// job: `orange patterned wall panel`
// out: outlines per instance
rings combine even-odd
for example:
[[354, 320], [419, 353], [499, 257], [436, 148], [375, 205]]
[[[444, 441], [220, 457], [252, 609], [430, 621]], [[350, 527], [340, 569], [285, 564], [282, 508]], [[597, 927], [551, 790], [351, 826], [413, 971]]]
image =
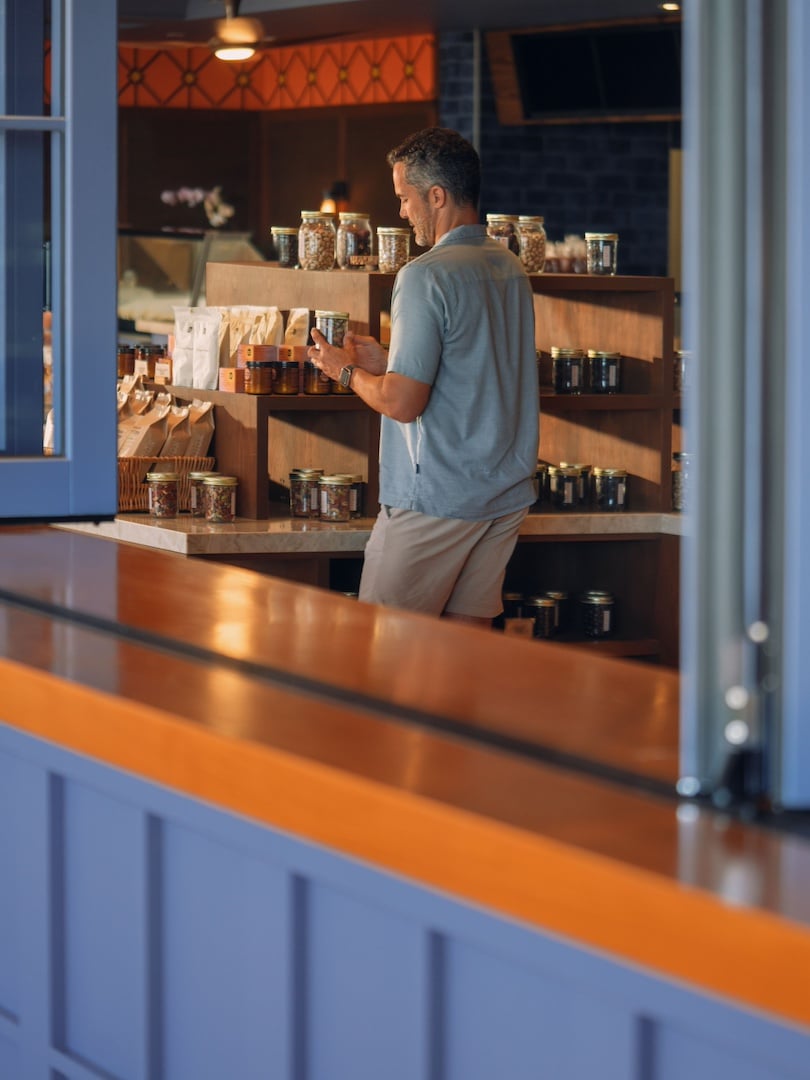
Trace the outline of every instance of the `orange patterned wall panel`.
[[158, 50], [119, 46], [119, 105], [124, 106], [252, 110], [269, 110], [405, 102], [431, 101], [436, 97], [435, 40], [431, 34], [419, 36], [327, 43], [265, 49], [245, 63], [227, 63], [217, 60], [207, 48], [170, 48]]

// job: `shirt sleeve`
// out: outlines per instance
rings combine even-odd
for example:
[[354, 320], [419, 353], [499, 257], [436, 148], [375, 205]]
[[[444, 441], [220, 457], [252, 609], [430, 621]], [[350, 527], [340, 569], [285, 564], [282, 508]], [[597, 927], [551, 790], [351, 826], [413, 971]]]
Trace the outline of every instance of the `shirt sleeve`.
[[395, 281], [392, 297], [391, 322], [391, 336], [387, 370], [432, 385], [435, 379], [441, 357], [445, 328], [445, 305], [429, 269], [419, 265], [418, 260], [401, 268]]

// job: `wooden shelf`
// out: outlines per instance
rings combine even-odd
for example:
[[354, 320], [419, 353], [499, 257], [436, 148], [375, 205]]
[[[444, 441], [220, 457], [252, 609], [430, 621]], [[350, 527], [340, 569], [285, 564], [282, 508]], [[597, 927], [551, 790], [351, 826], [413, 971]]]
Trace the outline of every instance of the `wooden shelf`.
[[598, 411], [612, 412], [616, 411], [661, 410], [665, 405], [664, 397], [660, 394], [616, 394], [612, 395], [586, 394], [575, 395], [571, 394], [558, 394], [550, 389], [541, 387], [540, 396], [541, 410], [557, 412]]

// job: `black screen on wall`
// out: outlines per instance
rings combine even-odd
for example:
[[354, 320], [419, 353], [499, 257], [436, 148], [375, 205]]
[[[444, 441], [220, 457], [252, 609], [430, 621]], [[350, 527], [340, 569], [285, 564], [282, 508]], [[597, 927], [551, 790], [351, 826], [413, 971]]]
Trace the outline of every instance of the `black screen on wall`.
[[681, 29], [679, 24], [606, 27], [565, 31], [541, 31], [512, 35], [512, 46], [525, 120], [580, 119], [644, 116], [679, 116], [681, 109]]

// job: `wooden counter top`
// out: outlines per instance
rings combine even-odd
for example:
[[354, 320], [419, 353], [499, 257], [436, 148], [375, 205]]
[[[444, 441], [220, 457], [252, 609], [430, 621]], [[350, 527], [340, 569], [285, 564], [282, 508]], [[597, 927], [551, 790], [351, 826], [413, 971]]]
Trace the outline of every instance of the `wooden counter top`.
[[[751, 827], [652, 792], [672, 788], [677, 775], [678, 677], [669, 671], [516, 639], [355, 601], [249, 572], [57, 529], [0, 529], [0, 719], [16, 728], [513, 917], [791, 1021], [810, 1025], [810, 844], [796, 837]], [[640, 775], [651, 791], [621, 787], [609, 778], [629, 771]], [[553, 763], [576, 759], [604, 765], [572, 771]]]

